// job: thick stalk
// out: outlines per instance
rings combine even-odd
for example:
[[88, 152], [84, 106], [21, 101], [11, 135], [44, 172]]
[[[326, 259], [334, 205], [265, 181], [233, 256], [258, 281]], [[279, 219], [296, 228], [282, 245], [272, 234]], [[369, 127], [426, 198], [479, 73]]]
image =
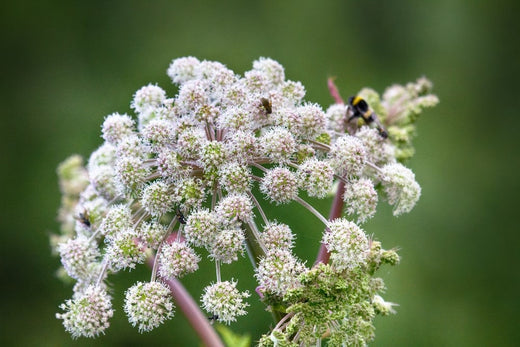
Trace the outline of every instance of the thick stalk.
[[[168, 279], [162, 278], [163, 282], [168, 285], [172, 296], [176, 304], [184, 314], [188, 321], [199, 337], [204, 345], [208, 347], [225, 347], [219, 336], [212, 327], [207, 317], [202, 312], [197, 304], [178, 279]], [[153, 267], [154, 259], [152, 258], [148, 260], [149, 266]]]
[[330, 77], [327, 82], [329, 90], [330, 93], [334, 100], [336, 104], [344, 104], [344, 102], [341, 96], [340, 95], [338, 90], [334, 82], [335, 77]]
[[[344, 204], [342, 197], [345, 187], [345, 182], [340, 179], [337, 189], [331, 208], [329, 215], [329, 221], [337, 218], [341, 217], [342, 212]], [[328, 85], [329, 91], [332, 97], [337, 104], [344, 104], [344, 102], [338, 91], [337, 87], [334, 82], [334, 78], [328, 78]], [[327, 264], [330, 258], [330, 254], [327, 250], [325, 244], [321, 243], [317, 258], [314, 265], [321, 263]]]
[[[333, 201], [330, 212], [329, 217], [329, 221], [337, 218], [341, 217], [342, 212], [344, 204], [342, 197], [345, 187], [345, 183], [342, 181], [340, 181], [337, 188], [336, 194]], [[316, 265], [321, 262], [322, 263], [327, 264], [330, 258], [330, 254], [327, 250], [325, 244], [321, 243], [319, 251], [315, 264]]]

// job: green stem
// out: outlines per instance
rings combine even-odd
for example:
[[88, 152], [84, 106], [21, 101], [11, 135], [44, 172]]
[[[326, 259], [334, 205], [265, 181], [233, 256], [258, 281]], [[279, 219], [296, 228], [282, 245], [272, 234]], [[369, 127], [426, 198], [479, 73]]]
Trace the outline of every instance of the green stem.
[[259, 239], [258, 229], [254, 221], [252, 220], [247, 223], [242, 223], [245, 230], [246, 244], [250, 251], [252, 255], [253, 267], [256, 268], [261, 258], [265, 256], [265, 252]]

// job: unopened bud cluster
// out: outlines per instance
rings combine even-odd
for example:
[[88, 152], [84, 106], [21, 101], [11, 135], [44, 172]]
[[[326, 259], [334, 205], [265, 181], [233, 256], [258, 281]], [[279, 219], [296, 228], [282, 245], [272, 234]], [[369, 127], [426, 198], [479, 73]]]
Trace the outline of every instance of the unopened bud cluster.
[[[61, 164], [58, 171], [63, 195], [59, 217], [63, 233], [52, 237], [54, 248], [61, 257], [65, 272], [76, 281], [73, 298], [61, 306], [64, 312], [57, 315], [73, 337], [93, 337], [103, 333], [113, 312], [106, 290], [108, 276], [144, 263], [151, 254], [156, 253], [151, 282], [138, 282], [127, 291], [124, 308], [130, 322], [142, 332], [152, 330], [175, 315], [171, 294], [162, 279], [180, 278], [197, 270], [203, 252], [216, 264], [216, 278], [203, 290], [202, 306], [215, 320], [228, 323], [245, 314], [250, 290], [239, 289], [239, 281], [221, 278], [220, 267], [243, 258], [246, 251], [255, 263], [256, 291], [270, 311], [293, 315], [282, 328], [278, 326], [260, 341], [263, 346], [282, 343], [315, 344], [328, 331], [331, 342], [363, 344], [373, 338], [373, 315], [393, 312], [392, 305], [378, 295], [384, 288], [382, 280], [372, 276], [380, 264], [398, 262], [397, 253], [372, 246], [378, 242], [369, 239], [359, 225], [374, 216], [379, 199], [388, 201], [396, 215], [411, 211], [421, 194], [413, 173], [399, 162], [411, 148], [410, 138], [400, 133], [400, 123], [410, 127], [421, 109], [435, 103], [426, 80], [387, 91], [381, 100], [375, 92], [365, 91], [367, 101], [374, 102], [384, 125], [390, 125], [389, 138], [383, 137], [378, 129], [365, 125], [348, 126], [347, 106], [338, 103], [325, 110], [317, 104], [304, 101], [305, 89], [301, 83], [285, 79], [284, 67], [270, 58], [256, 59], [251, 70], [240, 76], [220, 63], [187, 57], [173, 60], [167, 72], [179, 92], [171, 98], [160, 86], [150, 84], [137, 90], [131, 103], [136, 116], [114, 113], [106, 117], [100, 130], [104, 143], [92, 153], [85, 167], [77, 155]], [[282, 206], [292, 202], [301, 204], [323, 221], [325, 230], [297, 230], [309, 235], [309, 239], [321, 239], [330, 254], [330, 263], [310, 268], [293, 253], [295, 235], [289, 226], [268, 218], [261, 206], [267, 203]], [[345, 218], [327, 221], [305, 201], [305, 197], [326, 198], [332, 190], [336, 181], [342, 181]]]

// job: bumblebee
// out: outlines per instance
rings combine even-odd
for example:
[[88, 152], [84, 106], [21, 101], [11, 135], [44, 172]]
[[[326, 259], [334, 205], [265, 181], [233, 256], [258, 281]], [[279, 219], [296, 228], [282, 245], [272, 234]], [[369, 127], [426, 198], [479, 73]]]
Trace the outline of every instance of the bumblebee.
[[180, 224], [186, 224], [186, 220], [184, 215], [183, 214], [180, 210], [181, 209], [177, 208], [176, 215]]
[[85, 226], [88, 228], [92, 227], [91, 226], [91, 224], [89, 216], [87, 211], [85, 209], [82, 213], [81, 211], [77, 217], [74, 217]]
[[376, 124], [376, 127], [381, 137], [386, 138], [388, 137], [388, 133], [379, 120], [376, 114], [370, 108], [368, 104], [364, 99], [359, 96], [351, 96], [348, 100], [347, 116], [349, 116], [348, 121], [349, 122], [357, 118], [362, 118], [367, 125], [374, 123]]
[[272, 104], [270, 100], [266, 98], [261, 98], [261, 103], [264, 108], [266, 112], [266, 114], [271, 114], [272, 112]]

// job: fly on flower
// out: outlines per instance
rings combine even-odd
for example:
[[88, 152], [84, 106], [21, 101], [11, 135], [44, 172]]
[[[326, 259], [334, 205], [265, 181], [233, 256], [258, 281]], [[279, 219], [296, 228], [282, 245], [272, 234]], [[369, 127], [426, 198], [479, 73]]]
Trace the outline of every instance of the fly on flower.
[[266, 98], [261, 98], [261, 102], [266, 112], [266, 114], [271, 114], [272, 112], [272, 104], [270, 100]]
[[176, 215], [180, 224], [186, 224], [186, 219], [184, 215], [179, 208], [177, 208]]
[[220, 317], [216, 314], [214, 314], [210, 316], [209, 315], [208, 320], [211, 322], [209, 323], [213, 325], [215, 321], [217, 321], [219, 318]]
[[371, 110], [368, 104], [364, 99], [359, 96], [351, 96], [348, 100], [347, 116], [349, 116], [348, 121], [349, 122], [354, 119], [358, 118], [362, 118], [366, 124], [375, 123], [381, 137], [386, 138], [389, 136], [386, 130], [382, 125], [377, 116], [376, 113]]
[[88, 211], [84, 210], [82, 213], [81, 211], [77, 217], [75, 217], [75, 218], [84, 225], [88, 228], [90, 228], [91, 224], [89, 216]]

